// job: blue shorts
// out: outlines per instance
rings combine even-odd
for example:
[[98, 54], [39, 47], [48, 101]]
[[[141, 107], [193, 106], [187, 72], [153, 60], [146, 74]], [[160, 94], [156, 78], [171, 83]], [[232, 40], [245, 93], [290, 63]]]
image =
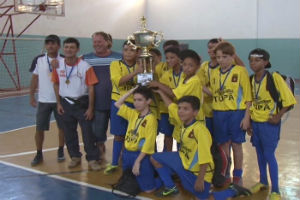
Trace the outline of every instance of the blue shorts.
[[234, 143], [242, 143], [246, 141], [245, 139], [245, 135], [246, 131], [240, 128], [240, 124], [243, 118], [244, 118], [245, 110], [237, 110], [235, 111], [213, 111], [213, 122], [214, 134], [213, 134], [215, 142], [219, 143], [217, 144], [222, 144], [231, 141]]
[[110, 116], [110, 111], [108, 110], [95, 110], [95, 112], [92, 125], [93, 125], [93, 132], [97, 139], [97, 143], [98, 142], [104, 143], [107, 139], [107, 134], [108, 124]]
[[154, 159], [162, 165], [174, 173], [178, 175], [181, 181], [182, 186], [187, 190], [200, 199], [208, 199], [209, 197], [209, 192], [211, 184], [205, 181], [204, 182], [204, 191], [200, 192], [195, 191], [194, 188], [195, 183], [197, 178], [197, 176], [190, 171], [184, 169], [178, 152], [163, 152], [159, 153], [156, 153], [152, 155], [153, 160]]
[[[138, 176], [136, 176], [137, 181], [139, 184], [141, 190], [143, 191], [152, 190], [156, 188], [156, 184], [155, 180], [154, 175], [155, 170], [150, 161], [150, 156], [146, 155], [141, 162], [140, 167], [140, 175]], [[139, 151], [132, 152], [125, 149], [124, 150], [122, 156], [122, 169], [124, 170], [128, 169], [132, 169], [135, 162], [140, 153]]]
[[205, 117], [206, 126], [210, 132], [212, 137], [213, 137], [213, 118], [211, 117]]
[[260, 146], [260, 147], [276, 149], [277, 146], [280, 138], [280, 135], [281, 123], [274, 125], [267, 122], [256, 122], [252, 121], [251, 124], [252, 124], [253, 134], [251, 138], [252, 145], [255, 146]]
[[[120, 110], [113, 104], [117, 101], [112, 100], [111, 105], [110, 122], [110, 133], [113, 135], [121, 136], [125, 136], [126, 134], [128, 124], [127, 120], [117, 115], [118, 110]], [[133, 108], [133, 104], [129, 103], [126, 102], [125, 104], [130, 107]]]
[[158, 122], [158, 131], [167, 136], [172, 136], [173, 130], [174, 130], [174, 126], [170, 124], [169, 119], [169, 115], [167, 113], [163, 113], [161, 114], [161, 118]]

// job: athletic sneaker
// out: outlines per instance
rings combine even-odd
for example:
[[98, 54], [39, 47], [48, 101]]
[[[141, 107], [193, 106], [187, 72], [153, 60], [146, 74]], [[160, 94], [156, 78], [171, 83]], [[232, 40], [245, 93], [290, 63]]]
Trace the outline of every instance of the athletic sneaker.
[[281, 200], [281, 196], [280, 193], [272, 192], [269, 197], [269, 200]]
[[65, 161], [64, 152], [63, 147], [62, 149], [58, 149], [57, 154], [57, 160], [58, 162], [62, 162]]
[[165, 186], [165, 189], [161, 192], [161, 196], [165, 197], [166, 196], [174, 195], [178, 193], [179, 193], [179, 191], [175, 185], [174, 187], [170, 188], [166, 188]]
[[234, 190], [235, 192], [236, 190], [236, 195], [233, 197], [242, 196], [248, 196], [252, 195], [251, 191], [247, 189], [236, 184], [231, 184], [229, 187], [229, 188]]
[[106, 167], [105, 171], [104, 169], [104, 174], [108, 175], [109, 174], [113, 173], [118, 167], [118, 165], [116, 165], [108, 164]]
[[263, 184], [259, 182], [260, 183], [256, 183], [256, 184], [252, 186], [250, 190], [252, 194], [258, 193], [260, 191], [268, 189], [268, 185]]
[[41, 154], [36, 154], [36, 155], [32, 161], [31, 162], [31, 166], [35, 166], [43, 162], [43, 155]]
[[88, 164], [91, 170], [93, 171], [97, 171], [101, 169], [101, 167], [96, 160], [92, 160], [88, 162]]
[[69, 168], [73, 168], [81, 164], [81, 158], [79, 157], [73, 157], [72, 156], [71, 161], [68, 166]]

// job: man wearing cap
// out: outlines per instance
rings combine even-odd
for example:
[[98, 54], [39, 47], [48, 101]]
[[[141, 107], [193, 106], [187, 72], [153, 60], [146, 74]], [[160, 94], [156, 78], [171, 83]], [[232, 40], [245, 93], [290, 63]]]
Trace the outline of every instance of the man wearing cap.
[[[61, 55], [60, 56], [58, 52], [60, 48], [60, 38], [56, 35], [48, 35], [45, 39], [45, 48], [47, 52], [34, 58], [31, 67], [29, 71], [32, 72], [32, 76], [30, 88], [30, 103], [33, 107], [37, 107], [36, 120], [36, 127], [35, 140], [37, 151], [37, 153], [31, 163], [32, 166], [35, 166], [39, 164], [43, 161], [43, 157], [42, 150], [44, 138], [44, 131], [50, 130], [49, 129], [51, 113], [53, 112], [55, 117], [58, 128], [59, 136], [59, 146], [57, 154], [58, 163], [65, 160], [63, 148], [64, 148], [64, 137], [62, 121], [60, 116], [58, 115], [56, 107], [56, 99], [55, 94], [51, 80], [52, 70], [51, 61], [54, 59], [60, 60], [63, 59]], [[35, 98], [35, 93], [38, 87], [38, 103]]]

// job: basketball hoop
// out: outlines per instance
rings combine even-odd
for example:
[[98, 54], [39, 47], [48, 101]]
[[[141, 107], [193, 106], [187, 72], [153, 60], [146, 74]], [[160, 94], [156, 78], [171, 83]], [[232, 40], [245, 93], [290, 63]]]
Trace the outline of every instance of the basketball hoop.
[[16, 12], [29, 13], [34, 14], [38, 14], [50, 16], [64, 16], [64, 0], [15, 0], [15, 8]]

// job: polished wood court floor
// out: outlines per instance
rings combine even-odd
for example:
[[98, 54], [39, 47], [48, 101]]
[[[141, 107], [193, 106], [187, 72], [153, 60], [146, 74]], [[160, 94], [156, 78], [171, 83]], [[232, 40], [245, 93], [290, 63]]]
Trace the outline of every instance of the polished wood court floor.
[[[56, 158], [56, 148], [58, 143], [57, 130], [55, 123], [51, 123], [51, 130], [45, 134], [44, 153], [44, 163], [35, 167], [31, 167], [30, 163], [35, 154], [34, 134], [35, 130], [34, 126], [21, 129], [0, 134], [0, 161], [7, 163], [11, 163], [26, 168], [38, 170], [53, 175], [57, 175], [69, 179], [107, 188], [111, 188], [111, 184], [115, 183], [121, 174], [121, 169], [112, 175], [104, 175], [103, 170], [95, 172], [89, 171], [83, 155], [81, 166], [71, 170], [66, 167], [70, 160], [65, 148], [66, 161], [62, 163], [57, 163]], [[279, 169], [279, 178], [280, 188], [282, 195], [282, 199], [291, 200], [295, 200], [300, 199], [300, 112], [300, 108], [298, 103], [293, 110], [288, 113], [284, 118], [282, 123], [281, 138], [276, 154], [278, 159]], [[255, 152], [247, 136], [247, 141], [244, 145], [244, 186], [249, 187], [258, 181], [259, 175]], [[111, 161], [112, 137], [108, 135], [108, 140], [106, 144], [106, 161], [102, 165], [104, 169], [106, 163]], [[268, 198], [269, 191], [263, 191], [250, 197], [246, 197], [234, 198], [247, 200], [251, 199], [258, 200], [263, 200]], [[191, 195], [184, 191], [181, 191], [180, 194], [165, 199], [172, 199], [176, 200], [193, 199]], [[142, 193], [141, 196], [147, 197], [151, 199], [156, 199], [154, 194], [146, 194]], [[162, 138], [158, 137], [158, 147], [160, 148], [162, 142]], [[84, 153], [82, 146], [80, 150]], [[297, 100], [299, 102], [299, 97], [298, 95]], [[8, 118], [11, 116], [5, 116]]]

